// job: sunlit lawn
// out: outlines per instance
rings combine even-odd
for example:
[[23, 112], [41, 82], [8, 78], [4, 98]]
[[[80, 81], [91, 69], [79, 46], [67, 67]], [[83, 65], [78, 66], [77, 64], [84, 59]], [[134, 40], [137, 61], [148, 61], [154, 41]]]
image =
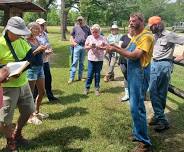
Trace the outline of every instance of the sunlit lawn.
[[[123, 89], [121, 80], [122, 75], [117, 66], [116, 71], [118, 79], [119, 80], [108, 83], [103, 83], [103, 78], [106, 68], [103, 69], [101, 83], [101, 96], [96, 97], [94, 93], [94, 85], [92, 85], [90, 93], [88, 96], [83, 95], [84, 86], [84, 82], [77, 81], [70, 85], [66, 84], [69, 78], [69, 49], [68, 51], [69, 41], [60, 41], [60, 35], [58, 34], [59, 28], [57, 27], [49, 27], [48, 30], [50, 32], [49, 37], [55, 52], [52, 58], [51, 62], [53, 81], [53, 86], [54, 94], [58, 96], [60, 100], [58, 103], [50, 104], [45, 97], [40, 111], [49, 113], [49, 118], [43, 121], [43, 124], [36, 126], [29, 124], [25, 127], [24, 132], [25, 137], [31, 140], [32, 142], [28, 148], [21, 148], [21, 151], [43, 152], [128, 152], [135, 146], [132, 142], [128, 140], [128, 137], [131, 133], [131, 118], [129, 110], [129, 103], [120, 103], [120, 99]], [[155, 133], [151, 127], [149, 130], [155, 152], [168, 152], [173, 151], [180, 152], [184, 151], [184, 101], [176, 96], [169, 94], [168, 99], [168, 104], [167, 109], [170, 110], [167, 115], [173, 127], [164, 133], [160, 134]], [[173, 83], [182, 89], [184, 89], [184, 81], [183, 76], [184, 70], [177, 66], [173, 74]], [[5, 141], [2, 136], [0, 139], [0, 150], [5, 145]], [[84, 76], [86, 76], [87, 66], [85, 66], [85, 72]], [[19, 113], [16, 110], [16, 119]]]

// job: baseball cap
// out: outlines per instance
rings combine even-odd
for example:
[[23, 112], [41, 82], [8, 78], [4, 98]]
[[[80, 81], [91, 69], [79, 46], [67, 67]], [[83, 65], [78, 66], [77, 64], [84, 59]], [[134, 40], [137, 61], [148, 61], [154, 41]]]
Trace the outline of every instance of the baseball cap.
[[112, 25], [111, 29], [118, 29], [118, 26], [114, 24], [115, 25]]
[[39, 24], [43, 24], [47, 22], [42, 18], [40, 18], [35, 21]]
[[23, 19], [21, 17], [15, 16], [13, 17], [11, 17], [8, 21], [6, 26], [3, 32], [3, 36], [7, 30], [8, 30], [13, 33], [17, 35], [21, 35], [23, 36], [30, 35], [31, 33], [31, 31], [27, 28], [25, 23]]
[[77, 21], [79, 20], [83, 20], [85, 19], [81, 16], [79, 16], [78, 18], [77, 16]]
[[157, 16], [153, 16], [149, 18], [148, 21], [148, 26], [152, 26], [152, 25], [161, 23], [161, 17]]

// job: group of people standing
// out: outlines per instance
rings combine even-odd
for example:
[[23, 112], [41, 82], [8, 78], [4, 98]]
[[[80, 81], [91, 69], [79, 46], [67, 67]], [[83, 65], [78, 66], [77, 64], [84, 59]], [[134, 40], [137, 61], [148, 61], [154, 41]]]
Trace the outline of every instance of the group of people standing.
[[[169, 123], [165, 116], [164, 112], [165, 108], [168, 86], [172, 69], [172, 61], [174, 48], [175, 44], [184, 44], [184, 38], [173, 33], [165, 30], [163, 22], [159, 16], [150, 17], [148, 21], [148, 28], [144, 27], [145, 22], [142, 13], [132, 13], [129, 19], [129, 33], [124, 36], [116, 36], [118, 28], [115, 24], [111, 27], [112, 32], [107, 39], [102, 35], [100, 25], [94, 24], [90, 29], [84, 22], [84, 17], [77, 17], [77, 22], [72, 31], [70, 40], [73, 46], [72, 64], [71, 65], [69, 84], [74, 81], [76, 70], [79, 61], [78, 80], [82, 80], [84, 66], [83, 66], [85, 50], [88, 52], [88, 72], [84, 92], [87, 96], [94, 76], [95, 80], [95, 92], [96, 96], [100, 95], [99, 89], [100, 87], [100, 73], [102, 69], [105, 52], [110, 54], [109, 70], [104, 79], [108, 81], [113, 75], [113, 71], [114, 65], [117, 61], [117, 56], [121, 55], [120, 67], [121, 65], [125, 79], [129, 84], [124, 88], [128, 93], [133, 124], [132, 141], [139, 143], [133, 151], [136, 152], [147, 152], [152, 151], [152, 144], [147, 131], [147, 126], [146, 111], [144, 103], [145, 94], [149, 90], [154, 113], [154, 115], [149, 124], [154, 126], [155, 131], [160, 132], [169, 128]], [[51, 83], [52, 79], [48, 59], [52, 51], [51, 47], [48, 41], [44, 19], [39, 19], [34, 22], [30, 23], [26, 26], [22, 18], [18, 17], [13, 17], [9, 19], [3, 35], [0, 39], [0, 63], [4, 65], [11, 62], [26, 60], [30, 62], [30, 66], [28, 69], [28, 75], [24, 72], [13, 78], [8, 79], [9, 71], [5, 65], [0, 70], [0, 81], [2, 84], [1, 97], [3, 97], [0, 106], [0, 129], [5, 134], [7, 141], [6, 149], [12, 152], [16, 152], [19, 145], [25, 145], [29, 143], [22, 135], [22, 127], [28, 122], [36, 124], [40, 124], [42, 119], [49, 115], [40, 113], [40, 105], [46, 89], [47, 96], [50, 101], [56, 100], [51, 91]], [[12, 125], [13, 116], [17, 105], [20, 113], [16, 126]], [[26, 39], [22, 37], [26, 35]]]
[[[117, 32], [118, 28], [115, 24], [111, 27], [112, 32], [106, 40], [101, 33], [99, 24], [94, 24], [91, 28], [91, 34], [89, 37], [87, 34], [82, 36], [78, 34], [72, 34], [72, 41], [82, 48], [87, 50], [88, 54], [88, 71], [84, 93], [88, 95], [90, 86], [94, 75], [95, 81], [95, 90], [96, 95], [99, 95], [99, 83], [100, 73], [103, 64], [104, 52], [111, 54], [108, 56], [109, 62], [109, 69], [107, 74], [104, 78], [104, 81], [107, 82], [114, 77], [113, 69], [118, 57], [118, 53], [121, 56], [120, 65], [125, 77], [125, 82], [127, 79], [128, 85], [125, 85], [125, 96], [122, 100], [129, 100], [133, 123], [132, 141], [138, 142], [138, 144], [133, 151], [136, 152], [147, 152], [152, 151], [152, 146], [151, 141], [148, 135], [147, 126], [146, 111], [144, 103], [146, 92], [149, 91], [152, 105], [154, 111], [154, 115], [148, 123], [150, 126], [154, 126], [154, 130], [157, 132], [161, 132], [169, 129], [169, 123], [164, 113], [165, 108], [169, 82], [173, 66], [172, 59], [173, 61], [173, 55], [175, 44], [184, 45], [184, 37], [178, 35], [172, 32], [165, 30], [164, 23], [159, 16], [150, 17], [148, 21], [148, 27], [144, 28], [145, 22], [143, 14], [139, 13], [134, 13], [130, 15], [129, 22], [129, 34], [122, 37]], [[83, 37], [83, 43], [81, 46], [80, 41], [75, 42], [75, 37], [78, 41], [78, 37]], [[78, 23], [77, 27], [82, 29], [83, 25]], [[83, 66], [79, 66], [79, 73], [83, 70]], [[180, 60], [184, 59], [183, 55], [175, 60]], [[68, 81], [70, 82], [74, 81], [74, 77]], [[76, 70], [77, 64], [75, 64], [75, 72]], [[81, 22], [84, 20], [81, 17]], [[76, 52], [74, 50], [74, 57]], [[80, 23], [80, 20], [77, 21]]]

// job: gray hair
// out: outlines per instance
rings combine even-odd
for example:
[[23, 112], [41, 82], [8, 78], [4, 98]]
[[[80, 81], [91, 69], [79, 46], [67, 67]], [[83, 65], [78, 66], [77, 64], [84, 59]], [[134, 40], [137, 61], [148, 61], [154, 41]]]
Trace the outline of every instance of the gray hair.
[[137, 17], [140, 21], [144, 22], [145, 21], [144, 16], [142, 13], [138, 12], [133, 12], [135, 13], [130, 14], [130, 17]]
[[35, 22], [32, 22], [27, 25], [27, 26], [29, 30], [30, 30], [35, 27], [40, 27], [39, 23]]
[[94, 24], [91, 28], [91, 30], [96, 30], [101, 31], [101, 29], [99, 25], [98, 24]]

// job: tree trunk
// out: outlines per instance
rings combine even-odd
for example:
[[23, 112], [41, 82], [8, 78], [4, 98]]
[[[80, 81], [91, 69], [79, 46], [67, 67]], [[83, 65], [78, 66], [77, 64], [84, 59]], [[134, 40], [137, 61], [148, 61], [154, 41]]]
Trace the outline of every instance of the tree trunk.
[[61, 40], [66, 40], [66, 36], [65, 25], [66, 27], [65, 23], [66, 25], [65, 18], [65, 0], [61, 0], [61, 16], [60, 21], [61, 25], [60, 23], [61, 36]]
[[68, 32], [67, 27], [67, 18], [69, 10], [65, 11], [64, 12], [64, 31], [67, 32]]

